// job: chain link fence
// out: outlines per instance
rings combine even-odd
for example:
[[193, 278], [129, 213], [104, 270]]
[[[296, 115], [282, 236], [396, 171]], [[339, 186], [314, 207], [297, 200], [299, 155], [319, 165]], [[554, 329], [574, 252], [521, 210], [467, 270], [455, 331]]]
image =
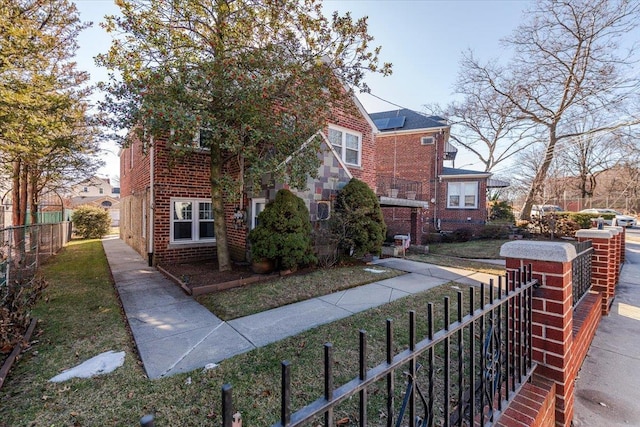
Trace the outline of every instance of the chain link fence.
[[16, 283], [21, 283], [33, 277], [37, 269], [42, 262], [62, 248], [70, 240], [71, 232], [71, 222], [61, 222], [53, 224], [40, 224], [18, 227], [11, 227], [0, 229], [0, 289]]

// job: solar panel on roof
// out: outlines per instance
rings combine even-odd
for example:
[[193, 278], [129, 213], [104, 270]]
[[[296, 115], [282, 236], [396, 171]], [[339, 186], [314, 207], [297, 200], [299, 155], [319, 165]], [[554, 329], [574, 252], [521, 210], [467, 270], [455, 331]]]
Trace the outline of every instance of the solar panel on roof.
[[394, 129], [403, 127], [405, 122], [406, 118], [405, 116], [399, 116], [395, 117], [385, 118], [375, 120], [374, 122], [376, 126], [379, 130], [383, 130]]
[[382, 130], [387, 128], [387, 126], [389, 119], [387, 118], [381, 118], [383, 119], [378, 119], [374, 120], [374, 123], [379, 130]]

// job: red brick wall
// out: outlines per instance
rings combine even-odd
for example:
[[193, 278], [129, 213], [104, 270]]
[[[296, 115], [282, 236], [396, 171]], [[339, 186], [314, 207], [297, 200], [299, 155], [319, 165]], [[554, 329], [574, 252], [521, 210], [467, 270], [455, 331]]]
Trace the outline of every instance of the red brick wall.
[[[332, 109], [332, 116], [329, 123], [356, 131], [362, 133], [362, 140], [361, 167], [350, 165], [347, 166], [353, 177], [358, 179], [366, 183], [375, 191], [376, 185], [376, 159], [378, 155], [377, 151], [376, 142], [373, 135], [373, 131], [368, 121], [362, 115], [352, 102], [346, 102], [341, 105], [339, 105]], [[329, 131], [327, 127], [325, 134]]]
[[[383, 207], [382, 210], [387, 228], [387, 239], [392, 238], [394, 235], [401, 234], [405, 235], [411, 232], [411, 208]], [[414, 236], [412, 236], [412, 242], [415, 242]]]
[[[155, 243], [154, 254], [157, 263], [162, 264], [199, 260], [214, 257], [216, 253], [215, 243], [170, 244], [170, 204], [171, 198], [196, 198], [211, 199], [210, 174], [210, 155], [205, 151], [194, 150], [182, 152], [181, 156], [176, 158], [176, 152], [166, 145], [164, 141], [159, 141], [156, 145], [155, 178]], [[245, 259], [246, 233], [246, 228], [236, 228], [233, 221], [233, 216], [239, 201], [227, 200], [225, 211], [229, 248], [232, 259], [241, 260]], [[227, 173], [233, 176], [237, 176], [239, 168], [235, 162], [227, 165]]]
[[[466, 179], [460, 178], [454, 179], [443, 179], [438, 189], [437, 202], [437, 214], [441, 224], [441, 229], [445, 231], [452, 231], [462, 228], [470, 228], [476, 232], [480, 230], [485, 224], [487, 215], [486, 206], [486, 180], [481, 180], [470, 178]], [[447, 208], [447, 183], [452, 182], [469, 182], [472, 181], [478, 181], [478, 207], [474, 209], [459, 209]]]
[[561, 262], [542, 261], [529, 259], [507, 258], [506, 263], [507, 270], [513, 270], [532, 263], [534, 278], [538, 279], [541, 286], [534, 292], [532, 320], [532, 336], [533, 358], [538, 364], [537, 372], [542, 376], [555, 382], [556, 388], [556, 404], [555, 417], [557, 426], [569, 426], [573, 417], [574, 393], [574, 380], [578, 365], [577, 360], [570, 355], [573, 343], [573, 320], [571, 266], [571, 261]]
[[532, 382], [526, 383], [501, 416], [496, 424], [499, 427], [551, 427], [555, 425], [555, 419], [554, 415], [555, 407], [555, 383], [541, 378], [534, 375]]
[[421, 200], [430, 200], [434, 193], [434, 182], [436, 158], [436, 145], [443, 145], [442, 143], [421, 145], [421, 136], [431, 136], [443, 140], [438, 133], [422, 133], [387, 135], [381, 134], [376, 136], [377, 160], [376, 166], [378, 175], [383, 175], [420, 182], [422, 186], [422, 195]]
[[572, 353], [578, 362], [576, 369], [576, 376], [585, 358], [589, 348], [594, 337], [602, 315], [600, 309], [601, 295], [598, 293], [590, 293], [586, 295], [574, 309], [574, 317], [573, 332], [574, 344]]
[[148, 145], [144, 145], [141, 141], [134, 140], [128, 147], [122, 149], [120, 156], [120, 186], [121, 190], [120, 207], [120, 237], [145, 258], [147, 257], [147, 239], [148, 223], [147, 219], [149, 202], [148, 193], [150, 180], [149, 176], [150, 164]]
[[608, 314], [615, 295], [615, 291], [619, 269], [617, 250], [618, 243], [610, 230], [580, 230], [575, 234], [579, 242], [591, 240], [594, 251], [592, 258], [592, 290], [601, 294], [601, 311], [604, 316]]

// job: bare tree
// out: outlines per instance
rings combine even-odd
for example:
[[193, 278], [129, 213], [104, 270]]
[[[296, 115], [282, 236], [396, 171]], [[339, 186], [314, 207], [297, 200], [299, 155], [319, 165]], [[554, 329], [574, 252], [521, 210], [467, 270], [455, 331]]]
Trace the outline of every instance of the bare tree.
[[621, 50], [621, 38], [638, 27], [640, 16], [640, 3], [632, 0], [579, 0], [567, 1], [541, 0], [531, 6], [526, 19], [504, 43], [506, 48], [513, 49], [513, 59], [504, 67], [495, 62], [482, 64], [470, 54], [466, 54], [462, 61], [463, 72], [470, 83], [488, 87], [498, 96], [513, 107], [517, 119], [534, 125], [545, 134], [545, 147], [541, 162], [531, 182], [523, 208], [522, 217], [529, 218], [532, 205], [540, 194], [559, 142], [580, 136], [570, 125], [587, 114], [603, 116], [605, 126], [589, 129], [588, 135], [639, 124], [638, 113], [630, 114], [628, 107], [637, 95], [640, 79], [634, 70], [637, 60], [635, 46]]
[[592, 120], [586, 120], [582, 122], [573, 123], [575, 136], [561, 141], [558, 160], [565, 170], [575, 177], [575, 183], [581, 199], [593, 197], [597, 184], [597, 179], [600, 174], [619, 164], [624, 159], [624, 152], [621, 140], [621, 135], [615, 132], [590, 132], [590, 129], [601, 127], [594, 124]]
[[483, 163], [485, 172], [491, 171], [498, 165], [510, 159], [525, 147], [531, 131], [532, 125], [519, 120], [516, 115], [517, 111], [514, 105], [506, 98], [496, 92], [484, 81], [469, 79], [466, 73], [462, 72], [458, 77], [454, 92], [463, 95], [463, 100], [459, 102], [454, 101], [443, 109], [437, 106], [425, 106], [436, 114], [446, 117], [454, 130], [451, 137], [456, 143], [470, 151]]

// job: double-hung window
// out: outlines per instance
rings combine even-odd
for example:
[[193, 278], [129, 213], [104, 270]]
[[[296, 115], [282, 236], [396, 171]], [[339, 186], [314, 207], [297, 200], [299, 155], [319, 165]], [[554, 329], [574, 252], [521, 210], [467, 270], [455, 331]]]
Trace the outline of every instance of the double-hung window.
[[208, 129], [200, 128], [195, 134], [192, 142], [192, 146], [199, 149], [206, 150], [210, 150], [210, 141], [212, 136], [212, 132]]
[[330, 126], [328, 132], [329, 140], [336, 152], [346, 164], [350, 165], [361, 166], [362, 136], [360, 133], [347, 129], [334, 126]]
[[211, 201], [204, 199], [171, 199], [171, 243], [178, 243], [210, 242], [215, 240], [213, 215]]
[[449, 182], [447, 190], [447, 207], [454, 209], [478, 209], [478, 182]]

